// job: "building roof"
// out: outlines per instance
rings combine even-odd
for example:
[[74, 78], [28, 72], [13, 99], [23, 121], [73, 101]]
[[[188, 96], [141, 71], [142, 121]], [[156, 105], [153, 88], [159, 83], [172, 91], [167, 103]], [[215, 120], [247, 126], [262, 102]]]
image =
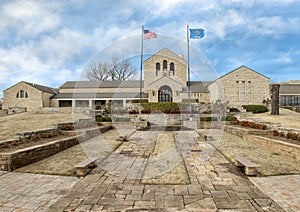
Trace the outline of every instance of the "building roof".
[[280, 87], [279, 91], [280, 95], [286, 94], [289, 95], [296, 94], [300, 95], [300, 84], [290, 84], [282, 83], [281, 85], [280, 83]]
[[217, 79], [217, 80], [226, 76], [242, 68], [245, 68], [255, 73], [264, 77], [268, 79], [270, 79], [270, 78], [263, 75], [251, 69], [244, 65], [241, 66], [233, 70], [222, 76]]
[[5, 91], [21, 83], [24, 83], [34, 88], [35, 88], [40, 91], [52, 94], [57, 94], [59, 91], [59, 89], [49, 87], [33, 83], [22, 81], [4, 90]]
[[[132, 92], [116, 93], [101, 93], [97, 92], [99, 93], [60, 93], [51, 98], [54, 99], [83, 99], [104, 98], [102, 99], [109, 98], [138, 98], [140, 97], [139, 93]], [[142, 98], [148, 98], [148, 94], [144, 93], [142, 93]]]
[[23, 82], [43, 92], [54, 94], [57, 94], [59, 90], [54, 88], [48, 87], [41, 85], [33, 83], [25, 82]]
[[155, 53], [150, 57], [144, 61], [145, 63], [148, 59], [149, 60], [156, 55], [166, 55], [163, 52], [166, 51], [170, 54], [168, 56], [167, 54], [166, 57], [178, 60], [182, 62], [182, 63], [186, 63], [186, 61], [184, 60], [185, 59], [181, 57], [176, 54], [172, 51], [167, 48], [164, 48]]
[[[204, 82], [198, 81], [191, 81], [190, 84], [191, 92], [194, 93], [207, 93], [209, 92], [207, 88], [207, 86], [211, 83], [213, 82], [209, 81], [202, 81]], [[188, 83], [187, 81], [187, 85], [188, 87]]]
[[[60, 88], [60, 89], [77, 88], [139, 88], [140, 86], [140, 81], [138, 80], [130, 80], [126, 81], [68, 81], [63, 84]], [[142, 81], [142, 85], [143, 87], [143, 83]]]

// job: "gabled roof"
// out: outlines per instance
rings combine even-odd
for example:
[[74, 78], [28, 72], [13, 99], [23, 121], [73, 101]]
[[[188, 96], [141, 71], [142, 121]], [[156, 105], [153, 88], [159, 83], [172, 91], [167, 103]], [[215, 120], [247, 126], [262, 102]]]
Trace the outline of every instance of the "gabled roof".
[[[132, 92], [128, 92], [120, 93], [122, 92], [112, 93], [102, 93], [96, 92], [98, 93], [60, 93], [51, 98], [54, 99], [80, 99], [99, 98], [104, 98], [102, 99], [109, 98], [139, 98], [140, 94], [138, 93]], [[148, 98], [148, 94], [146, 93], [142, 93], [142, 98]]]
[[179, 56], [172, 51], [167, 48], [164, 48], [160, 50], [144, 61], [145, 62], [150, 59], [156, 55], [164, 55], [163, 51], [164, 52], [166, 51], [171, 54], [172, 56], [171, 58], [181, 61], [183, 63], [187, 63], [184, 59]]
[[140, 81], [138, 80], [129, 80], [127, 81], [68, 81], [63, 84], [60, 88], [61, 89], [65, 89], [72, 88], [70, 89], [77, 88], [139, 88], [140, 86]]
[[284, 84], [280, 84], [280, 88], [279, 91], [280, 95], [287, 94], [287, 95], [298, 94], [299, 96], [300, 92], [300, 84], [288, 84], [282, 83]]
[[58, 93], [58, 89], [53, 88], [37, 84], [34, 83], [24, 82], [25, 83], [43, 92], [54, 94], [57, 94]]
[[[212, 82], [210, 81], [202, 81], [204, 82], [198, 81], [191, 81], [190, 84], [191, 92], [194, 93], [207, 93], [209, 92], [207, 88], [207, 86]], [[187, 83], [187, 87], [189, 85], [188, 81]]]
[[33, 83], [25, 82], [26, 81], [22, 81], [4, 90], [5, 91], [21, 83], [24, 83], [34, 88], [35, 88], [40, 91], [52, 94], [56, 94], [60, 91], [57, 89], [53, 88], [37, 84]]
[[238, 70], [242, 68], [245, 68], [255, 73], [264, 77], [268, 79], [270, 79], [270, 78], [263, 75], [251, 69], [244, 65], [241, 66], [237, 68], [232, 71], [228, 72], [228, 73], [218, 78], [217, 80], [222, 78]]

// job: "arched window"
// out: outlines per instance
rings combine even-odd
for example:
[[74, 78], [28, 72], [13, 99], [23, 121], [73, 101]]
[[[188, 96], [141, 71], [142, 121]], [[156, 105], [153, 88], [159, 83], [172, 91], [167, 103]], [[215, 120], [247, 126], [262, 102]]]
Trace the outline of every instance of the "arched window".
[[163, 86], [159, 89], [158, 94], [158, 102], [172, 102], [172, 90], [169, 86], [165, 85], [166, 86]]
[[175, 73], [174, 63], [172, 61], [170, 64], [170, 74], [172, 75], [176, 74]]
[[159, 76], [160, 68], [160, 63], [156, 63], [156, 76]]
[[25, 93], [24, 90], [20, 90], [20, 98], [24, 98], [25, 97]]
[[167, 70], [167, 61], [165, 59], [163, 62], [163, 70]]
[[28, 93], [23, 90], [19, 90], [21, 91], [17, 92], [16, 97], [17, 98], [28, 98]]
[[163, 62], [163, 76], [167, 76], [167, 62], [165, 59]]

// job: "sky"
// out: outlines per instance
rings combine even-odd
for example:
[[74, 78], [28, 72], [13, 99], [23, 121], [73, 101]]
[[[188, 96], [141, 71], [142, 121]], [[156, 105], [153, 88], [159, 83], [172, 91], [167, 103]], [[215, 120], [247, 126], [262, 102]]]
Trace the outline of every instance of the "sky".
[[[139, 57], [140, 39], [142, 25], [157, 34], [156, 48], [145, 49], [146, 53], [151, 55], [165, 46], [166, 40], [175, 42], [167, 47], [177, 54], [182, 53], [186, 55], [187, 49], [177, 47], [178, 43], [186, 45], [186, 28], [188, 23], [191, 28], [202, 28], [206, 31], [204, 38], [190, 41], [190, 45], [194, 52], [207, 62], [219, 77], [243, 65], [244, 65], [270, 78], [271, 82], [281, 82], [289, 80], [300, 80], [300, 1], [294, 0], [171, 0], [145, 0], [141, 1], [131, 0], [0, 0], [0, 92], [20, 81], [25, 81], [52, 87], [58, 87], [67, 81], [82, 79], [82, 74], [91, 58], [102, 53], [113, 46], [117, 50], [121, 51], [122, 57]], [[153, 41], [145, 40], [145, 47], [150, 47]], [[134, 50], [127, 56], [132, 43]], [[122, 48], [123, 43], [126, 48]]]

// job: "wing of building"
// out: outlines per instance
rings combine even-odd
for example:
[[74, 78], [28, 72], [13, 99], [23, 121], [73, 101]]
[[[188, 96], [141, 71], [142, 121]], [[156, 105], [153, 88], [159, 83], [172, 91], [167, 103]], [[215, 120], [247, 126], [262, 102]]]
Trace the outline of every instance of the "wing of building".
[[[182, 53], [178, 55], [165, 47], [144, 61], [144, 80], [142, 83], [142, 89], [141, 98], [151, 102], [182, 102], [189, 98], [189, 86], [190, 88], [190, 98], [201, 103], [211, 103], [218, 100], [228, 101], [229, 106], [236, 107], [248, 104], [261, 104], [270, 98], [270, 79], [263, 75], [245, 66], [242, 66], [220, 77], [214, 81], [195, 81], [187, 82], [187, 64]], [[65, 83], [57, 89], [26, 82], [20, 82], [12, 86], [4, 91], [3, 105], [3, 109], [18, 107], [22, 107], [28, 110], [37, 110], [47, 107], [87, 107], [100, 109], [108, 103], [112, 101], [117, 104], [125, 105], [133, 100], [138, 103], [140, 96], [140, 81], [136, 80], [131, 80], [127, 81], [69, 81]], [[281, 104], [300, 104], [300, 82], [283, 83], [280, 90], [281, 100]]]

